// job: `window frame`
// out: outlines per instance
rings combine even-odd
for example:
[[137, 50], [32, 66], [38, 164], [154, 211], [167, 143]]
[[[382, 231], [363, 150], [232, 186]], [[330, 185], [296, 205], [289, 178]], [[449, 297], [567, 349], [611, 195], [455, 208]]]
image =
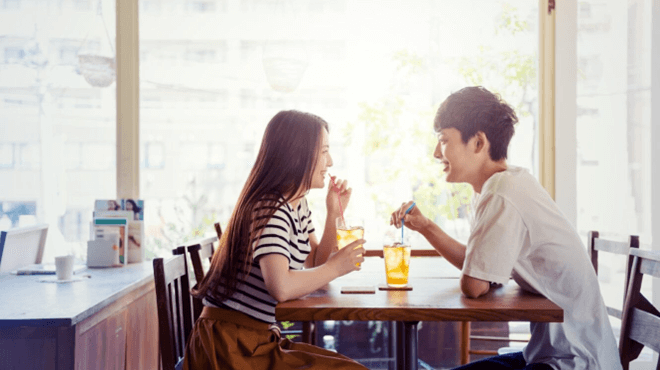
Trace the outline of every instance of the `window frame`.
[[[539, 141], [540, 149], [539, 158], [540, 180], [570, 221], [575, 225], [577, 220], [576, 195], [576, 162], [577, 158], [576, 119], [577, 40], [577, 0], [564, 0], [555, 10], [548, 12], [549, 2], [555, 4], [553, 0], [538, 0], [540, 25], [539, 48], [539, 93], [542, 98], [539, 103]], [[117, 42], [117, 198], [139, 198], [140, 152], [139, 145], [139, 69], [138, 2], [130, 0], [116, 0]], [[651, 142], [660, 142], [660, 72], [652, 74], [652, 119]], [[651, 65], [660, 65], [660, 19], [652, 31], [653, 52]], [[652, 219], [652, 230], [660, 230], [660, 196], [652, 196], [652, 212], [659, 216]], [[660, 184], [660, 166], [652, 166], [651, 182]], [[660, 163], [660, 146], [656, 145], [652, 147], [652, 161]], [[653, 301], [660, 304], [660, 284], [653, 284]], [[660, 3], [653, 2], [654, 14], [660, 14]], [[654, 243], [653, 250], [660, 250], [660, 243]], [[561, 162], [561, 166], [554, 165]]]

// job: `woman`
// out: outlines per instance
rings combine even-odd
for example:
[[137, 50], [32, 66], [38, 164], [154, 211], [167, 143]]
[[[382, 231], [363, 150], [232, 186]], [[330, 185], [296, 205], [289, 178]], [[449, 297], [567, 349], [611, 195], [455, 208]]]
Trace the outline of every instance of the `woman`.
[[129, 211], [133, 211], [134, 215], [134, 220], [140, 220], [141, 218], [140, 212], [141, 213], [142, 212], [142, 208], [138, 206], [136, 202], [132, 199], [126, 199], [125, 202], [125, 210]]
[[[351, 190], [344, 181], [331, 181], [326, 199], [327, 215], [321, 241], [317, 239], [305, 195], [311, 189], [324, 187], [328, 168], [332, 165], [328, 142], [328, 124], [321, 118], [311, 114], [295, 111], [281, 111], [273, 117], [266, 128], [258, 156], [241, 193], [226, 230], [223, 234], [218, 251], [214, 254], [210, 269], [193, 294], [204, 301], [204, 309], [192, 332], [185, 355], [184, 369], [295, 369], [302, 368], [365, 369], [362, 365], [343, 356], [308, 344], [291, 342], [280, 338], [279, 329], [275, 324], [275, 307], [278, 302], [299, 298], [320, 288], [332, 280], [360, 268], [356, 265], [363, 261], [363, 248], [347, 248], [337, 251], [335, 221], [340, 213], [338, 194], [344, 207], [350, 200]], [[350, 244], [355, 247], [366, 242], [362, 239]]]

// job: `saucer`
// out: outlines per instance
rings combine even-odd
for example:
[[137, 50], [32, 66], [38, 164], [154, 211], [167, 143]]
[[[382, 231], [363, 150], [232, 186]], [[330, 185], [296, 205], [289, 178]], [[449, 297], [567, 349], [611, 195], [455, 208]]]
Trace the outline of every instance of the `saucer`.
[[39, 279], [40, 282], [55, 283], [68, 283], [80, 281], [90, 277], [89, 275], [74, 275], [71, 279], [67, 280], [58, 280], [56, 276], [50, 276]]

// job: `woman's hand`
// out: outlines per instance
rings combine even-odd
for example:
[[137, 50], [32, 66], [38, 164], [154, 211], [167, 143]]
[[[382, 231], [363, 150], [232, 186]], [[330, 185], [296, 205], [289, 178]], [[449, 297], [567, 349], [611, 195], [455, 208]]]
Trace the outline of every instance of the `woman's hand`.
[[352, 189], [348, 185], [346, 180], [339, 179], [335, 176], [331, 176], [326, 199], [326, 203], [329, 219], [333, 220], [337, 217], [341, 215], [342, 211], [346, 209], [351, 197]]
[[407, 209], [411, 206], [413, 202], [409, 201], [410, 202], [404, 202], [401, 207], [392, 213], [390, 221], [390, 225], [394, 225], [395, 227], [400, 228], [402, 223], [401, 221], [403, 217], [403, 219], [406, 227], [414, 231], [419, 231], [426, 227], [430, 221], [427, 217], [424, 216], [417, 206], [414, 206], [406, 215], [405, 213]]
[[358, 239], [345, 247], [331, 254], [326, 264], [330, 266], [342, 276], [353, 271], [360, 270], [361, 263], [364, 261], [364, 256], [365, 250], [363, 246], [366, 241], [363, 239]]

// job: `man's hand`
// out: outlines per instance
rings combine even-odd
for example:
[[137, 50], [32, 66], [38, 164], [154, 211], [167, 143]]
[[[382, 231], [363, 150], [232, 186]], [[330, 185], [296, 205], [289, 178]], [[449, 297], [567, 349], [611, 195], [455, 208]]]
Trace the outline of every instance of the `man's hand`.
[[410, 201], [408, 202], [404, 202], [401, 207], [392, 213], [390, 221], [390, 225], [394, 225], [396, 228], [400, 228], [402, 225], [401, 219], [403, 218], [405, 226], [411, 230], [418, 232], [428, 225], [429, 222], [431, 222], [428, 218], [424, 216], [417, 206], [414, 206], [407, 214], [405, 213], [408, 209], [414, 202]]

